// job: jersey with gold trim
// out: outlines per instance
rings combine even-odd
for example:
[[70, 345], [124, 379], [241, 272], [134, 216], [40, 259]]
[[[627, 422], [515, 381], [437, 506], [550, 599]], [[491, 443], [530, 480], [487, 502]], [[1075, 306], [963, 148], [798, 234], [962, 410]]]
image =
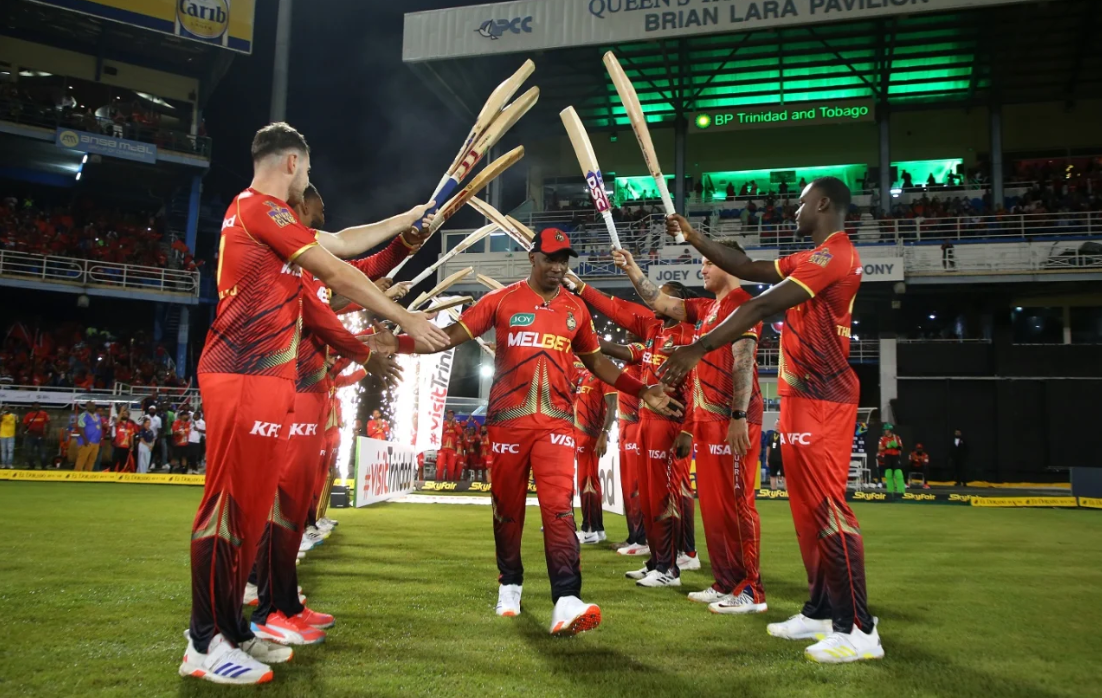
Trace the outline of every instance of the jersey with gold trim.
[[[732, 412], [734, 358], [731, 345], [725, 345], [706, 354], [688, 378], [687, 408], [689, 412], [685, 421], [709, 422], [730, 420]], [[707, 299], [692, 299], [685, 301], [686, 320], [695, 324], [697, 338], [707, 333], [721, 323], [742, 304], [751, 299], [751, 295], [741, 288], [736, 288], [721, 300]], [[753, 386], [747, 412], [747, 423], [761, 424], [763, 417], [763, 400], [759, 385], [756, 359], [753, 368]], [[756, 343], [763, 327], [760, 323], [745, 333], [739, 341], [751, 341], [755, 343], [754, 354], [756, 358]]]
[[778, 371], [778, 393], [782, 396], [793, 396], [838, 403], [855, 404], [859, 402], [860, 382], [848, 362], [853, 304], [861, 282], [862, 268], [858, 252], [844, 231], [831, 234], [820, 246], [776, 260], [776, 268], [781, 276], [798, 284], [810, 294], [812, 298], [787, 310], [781, 340], [781, 359]]
[[[618, 418], [620, 422], [621, 433], [626, 425], [638, 423], [641, 403], [641, 399], [636, 395], [631, 394], [618, 390]], [[642, 369], [641, 362], [645, 348], [642, 344], [634, 343], [629, 346], [632, 352], [632, 361], [625, 364], [623, 368], [624, 374], [637, 380], [642, 380]]]
[[606, 395], [618, 393], [615, 388], [604, 383], [586, 369], [577, 388], [577, 398], [575, 402], [575, 429], [589, 437], [598, 437], [602, 430], [607, 413]]
[[563, 289], [550, 302], [546, 302], [523, 280], [487, 294], [462, 314], [460, 321], [472, 339], [492, 329], [496, 330], [495, 375], [489, 400], [487, 423], [527, 429], [573, 428], [573, 389], [571, 377], [574, 354], [582, 356], [600, 352], [599, 341], [587, 307]]
[[296, 377], [296, 361], [301, 330], [301, 270], [294, 262], [301, 254], [317, 244], [314, 233], [300, 223], [288, 203], [248, 188], [236, 197], [228, 209], [222, 228], [217, 275], [219, 298], [216, 317], [210, 328], [198, 366], [198, 373], [223, 373], [282, 377], [293, 381]]

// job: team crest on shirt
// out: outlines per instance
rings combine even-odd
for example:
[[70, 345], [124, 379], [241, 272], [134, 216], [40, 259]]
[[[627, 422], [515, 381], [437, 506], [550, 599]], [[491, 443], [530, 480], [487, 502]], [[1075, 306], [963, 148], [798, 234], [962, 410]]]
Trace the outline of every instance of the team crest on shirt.
[[666, 341], [662, 346], [663, 351], [672, 349], [674, 342], [672, 337], [667, 337]]
[[809, 257], [809, 261], [822, 267], [827, 267], [833, 256], [827, 249], [821, 249], [816, 251]]
[[572, 311], [567, 311], [566, 326], [569, 331], [573, 331], [577, 328], [577, 323]]
[[265, 201], [265, 205], [269, 207], [269, 211], [267, 213], [280, 228], [282, 228], [295, 223], [297, 219], [291, 211], [285, 207], [279, 206], [271, 201]]

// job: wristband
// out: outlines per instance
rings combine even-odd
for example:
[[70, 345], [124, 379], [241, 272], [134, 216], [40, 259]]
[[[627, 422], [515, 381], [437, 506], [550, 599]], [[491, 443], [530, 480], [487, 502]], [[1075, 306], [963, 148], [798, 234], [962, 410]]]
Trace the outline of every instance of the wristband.
[[403, 334], [397, 337], [398, 348], [396, 353], [403, 354], [415, 354], [415, 340], [411, 335]]
[[620, 375], [615, 381], [614, 386], [617, 390], [633, 396], [638, 396], [647, 387], [640, 381], [622, 371]]

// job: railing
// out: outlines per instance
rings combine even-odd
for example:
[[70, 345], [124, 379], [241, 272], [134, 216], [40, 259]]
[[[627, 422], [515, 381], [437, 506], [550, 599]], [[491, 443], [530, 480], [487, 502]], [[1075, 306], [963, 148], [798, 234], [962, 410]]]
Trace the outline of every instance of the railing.
[[44, 106], [36, 103], [7, 99], [0, 101], [0, 120], [28, 125], [51, 128], [68, 128], [153, 144], [167, 150], [198, 155], [208, 159], [211, 157], [211, 139], [204, 136], [193, 136], [185, 132], [130, 123], [116, 123], [110, 119]]
[[[852, 340], [850, 344], [850, 354], [849, 359], [850, 363], [873, 363], [879, 361], [879, 340]], [[779, 364], [780, 349], [779, 345], [771, 345], [758, 348], [757, 357], [759, 368], [776, 370]]]
[[[968, 243], [994, 241], [1078, 238], [1102, 236], [1102, 212], [1092, 211], [946, 218], [897, 219], [874, 219], [870, 216], [863, 220], [847, 222], [847, 230], [857, 244], [917, 244]], [[794, 222], [744, 224], [738, 219], [721, 219], [703, 227], [703, 218], [695, 217], [690, 221], [715, 238], [735, 240], [747, 248], [793, 249], [806, 247], [807, 243], [797, 241]], [[623, 221], [616, 224], [621, 243], [638, 256], [647, 255], [654, 262], [682, 256], [687, 246], [678, 246], [666, 235], [664, 216], [652, 214], [638, 221]], [[569, 231], [573, 248], [586, 256], [607, 257], [610, 237], [602, 221], [580, 219], [572, 212], [560, 212], [563, 218], [543, 218], [557, 214], [532, 214], [527, 222], [534, 227], [559, 226]], [[700, 255], [690, 250], [690, 257], [698, 259]], [[575, 230], [571, 224], [580, 220], [580, 227]], [[471, 252], [485, 251], [480, 245]]]
[[156, 267], [122, 264], [75, 258], [48, 256], [0, 250], [0, 277], [6, 277], [125, 289], [190, 295], [198, 297], [199, 293], [199, 273], [195, 271], [170, 270]]
[[69, 387], [55, 387], [0, 384], [0, 402], [7, 404], [30, 404], [34, 402], [53, 405], [68, 404], [88, 401], [107, 402], [137, 401], [156, 392], [168, 398], [174, 404], [188, 403], [194, 405], [200, 402], [199, 389], [190, 385], [178, 388], [166, 387], [136, 386], [118, 382], [108, 389]]

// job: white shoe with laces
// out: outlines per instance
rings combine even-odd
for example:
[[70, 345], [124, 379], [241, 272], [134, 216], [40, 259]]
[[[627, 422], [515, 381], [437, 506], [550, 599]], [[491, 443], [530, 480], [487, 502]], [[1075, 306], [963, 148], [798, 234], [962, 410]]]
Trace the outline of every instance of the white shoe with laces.
[[767, 603], [763, 602], [759, 603], [755, 602], [752, 590], [747, 586], [739, 595], [729, 594], [709, 605], [709, 609], [712, 613], [737, 615], [759, 613], [765, 613], [768, 609]]
[[579, 532], [579, 540], [582, 545], [594, 545], [600, 542], [599, 534], [596, 532]]
[[728, 595], [714, 589], [712, 586], [708, 588], [698, 592], [692, 592], [687, 595], [689, 600], [698, 603], [711, 604]]
[[875, 623], [871, 631], [867, 634], [855, 626], [850, 633], [833, 632], [824, 639], [806, 648], [804, 653], [806, 658], [817, 663], [836, 664], [883, 658], [884, 652]]
[[601, 612], [599, 606], [592, 604], [587, 604], [575, 596], [566, 596], [559, 598], [555, 605], [550, 630], [551, 635], [567, 636], [574, 635], [596, 628], [601, 623]]
[[195, 648], [189, 636], [187, 648], [179, 669], [179, 674], [184, 677], [195, 677], [216, 683], [246, 685], [270, 682], [274, 675], [269, 666], [257, 660], [241, 649], [235, 647], [219, 633], [212, 638], [207, 653], [199, 653]]
[[650, 571], [646, 576], [636, 582], [637, 586], [649, 588], [672, 587], [681, 587], [681, 580], [679, 576], [674, 576], [668, 572], [661, 572], [656, 569]]
[[650, 550], [649, 546], [634, 543], [629, 545], [622, 547], [617, 550], [617, 554], [628, 556], [650, 556]]
[[625, 573], [625, 577], [629, 579], [637, 580], [641, 580], [649, 574], [650, 570], [645, 566], [637, 570], [633, 570]]
[[820, 620], [812, 619], [801, 614], [797, 614], [782, 623], [772, 623], [767, 626], [767, 633], [771, 636], [791, 640], [797, 640], [812, 639], [821, 640], [833, 632], [833, 628], [831, 619]]
[[605, 542], [607, 539], [607, 535], [605, 531], [601, 530], [596, 532], [598, 537], [598, 541], [601, 542]]
[[701, 570], [701, 563], [698, 555], [691, 556], [685, 553], [680, 553], [677, 559], [677, 566], [682, 571], [686, 571]]
[[495, 611], [498, 616], [505, 617], [517, 617], [521, 612], [522, 585], [505, 585], [503, 584], [499, 586], [499, 595], [497, 605]]
[[256, 660], [266, 664], [272, 664], [289, 662], [294, 657], [292, 648], [254, 637], [248, 641], [241, 643], [240, 648]]

